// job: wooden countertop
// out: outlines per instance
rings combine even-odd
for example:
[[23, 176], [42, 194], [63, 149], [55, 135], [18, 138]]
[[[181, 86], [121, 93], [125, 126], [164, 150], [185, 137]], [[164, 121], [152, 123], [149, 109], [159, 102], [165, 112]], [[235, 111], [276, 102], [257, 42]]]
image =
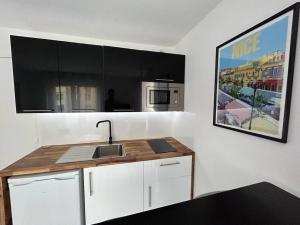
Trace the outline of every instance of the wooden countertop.
[[172, 137], [168, 137], [164, 139], [178, 151], [174, 152], [156, 154], [147, 142], [148, 139], [131, 140], [117, 141], [113, 143], [122, 143], [126, 152], [126, 157], [112, 158], [76, 162], [56, 164], [55, 162], [72, 146], [78, 145], [95, 144], [104, 144], [104, 142], [90, 143], [59, 145], [41, 147], [4, 169], [0, 173], [0, 177], [5, 177], [21, 175], [35, 174], [39, 173], [60, 171], [78, 169], [99, 166], [103, 165], [120, 163], [142, 161], [165, 158], [178, 157], [180, 156], [193, 155], [193, 151], [182, 144]]

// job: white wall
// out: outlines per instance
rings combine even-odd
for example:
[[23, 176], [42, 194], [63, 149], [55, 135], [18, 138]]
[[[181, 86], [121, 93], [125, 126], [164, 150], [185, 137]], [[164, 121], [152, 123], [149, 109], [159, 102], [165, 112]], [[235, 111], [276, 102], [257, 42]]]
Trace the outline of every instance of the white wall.
[[[215, 63], [215, 50], [217, 46], [256, 24], [294, 3], [294, 1], [282, 0], [263, 1], [259, 0], [223, 0], [217, 7], [188, 34], [178, 45], [176, 50], [187, 55], [186, 66], [185, 108], [188, 113], [179, 115], [175, 127], [177, 138], [196, 150], [196, 195], [212, 191], [229, 189], [261, 181], [269, 181], [295, 194], [300, 196], [300, 122], [299, 105], [300, 91], [300, 65], [299, 56], [300, 44], [298, 40], [293, 95], [290, 118], [290, 123], [288, 143], [284, 144], [212, 126], [213, 114]], [[194, 129], [194, 134], [187, 137], [186, 128]], [[186, 129], [181, 129], [182, 125]]]
[[17, 35], [58, 40], [92, 44], [113, 46], [156, 51], [173, 52], [175, 48], [161, 46], [147, 45], [123, 42], [96, 39], [57, 34], [36, 32], [14, 29], [4, 28], [0, 28], [0, 127], [0, 170], [42, 145], [86, 142], [93, 141], [106, 141], [108, 136], [107, 129], [104, 125], [97, 129], [95, 127], [96, 121], [104, 119], [111, 119], [113, 123], [113, 138], [116, 140], [125, 139], [155, 137], [172, 136], [172, 113], [100, 113], [82, 114], [78, 113], [70, 114], [66, 113], [58, 114], [16, 114], [15, 109], [14, 89], [10, 43], [10, 39], [9, 35]]
[[11, 58], [0, 58], [0, 126], [0, 169], [18, 159], [38, 146], [36, 119], [34, 115], [26, 114], [22, 114], [17, 115], [16, 113], [13, 84], [12, 62]]

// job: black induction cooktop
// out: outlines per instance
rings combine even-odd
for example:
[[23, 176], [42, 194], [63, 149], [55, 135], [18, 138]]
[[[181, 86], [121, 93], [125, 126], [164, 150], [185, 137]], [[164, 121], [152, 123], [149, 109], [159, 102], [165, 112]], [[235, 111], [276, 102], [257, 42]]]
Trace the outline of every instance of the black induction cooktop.
[[148, 142], [151, 147], [156, 154], [163, 153], [172, 152], [176, 152], [176, 149], [169, 144], [165, 139], [150, 139], [152, 140], [148, 140]]

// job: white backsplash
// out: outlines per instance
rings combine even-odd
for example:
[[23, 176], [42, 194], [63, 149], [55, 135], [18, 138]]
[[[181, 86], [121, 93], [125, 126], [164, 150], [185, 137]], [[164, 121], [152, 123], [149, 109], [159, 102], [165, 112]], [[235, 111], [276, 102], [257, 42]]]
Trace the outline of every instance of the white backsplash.
[[173, 121], [175, 112], [146, 112], [138, 112], [134, 113], [130, 112], [131, 113], [71, 113], [49, 114], [37, 114], [37, 123], [39, 138], [39, 145], [45, 145], [75, 143], [98, 141], [108, 141], [108, 124], [101, 124], [98, 129], [96, 126], [97, 121], [108, 119], [112, 121], [112, 132], [113, 140], [122, 140], [129, 139], [150, 138], [173, 136]]

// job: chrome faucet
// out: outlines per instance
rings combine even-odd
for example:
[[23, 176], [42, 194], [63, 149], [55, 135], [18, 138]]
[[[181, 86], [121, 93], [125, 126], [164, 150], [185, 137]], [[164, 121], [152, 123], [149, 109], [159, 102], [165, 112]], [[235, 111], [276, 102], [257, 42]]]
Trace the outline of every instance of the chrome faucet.
[[109, 120], [105, 120], [101, 121], [98, 121], [96, 125], [97, 129], [100, 123], [108, 122], [109, 124], [109, 144], [112, 144], [112, 140], [111, 127], [111, 121]]

